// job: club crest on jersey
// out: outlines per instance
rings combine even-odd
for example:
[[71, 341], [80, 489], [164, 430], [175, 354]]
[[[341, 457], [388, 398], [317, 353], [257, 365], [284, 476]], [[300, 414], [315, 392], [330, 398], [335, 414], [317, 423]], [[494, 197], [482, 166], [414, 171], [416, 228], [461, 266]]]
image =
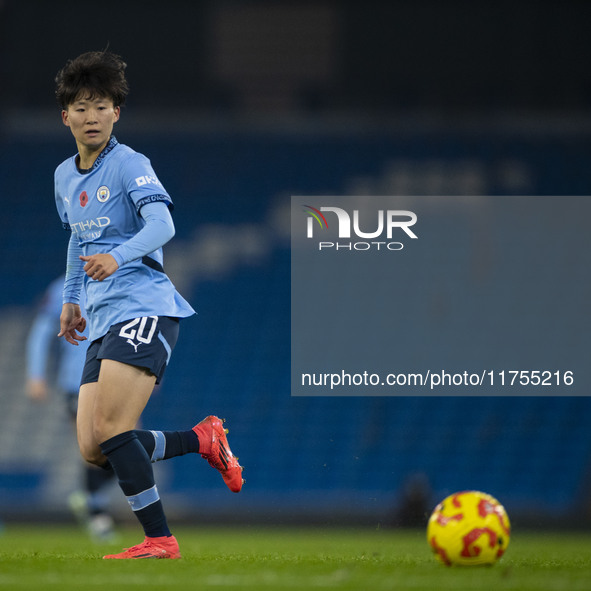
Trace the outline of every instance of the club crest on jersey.
[[101, 186], [97, 191], [97, 198], [99, 202], [103, 203], [107, 201], [109, 199], [110, 195], [110, 191], [108, 187], [106, 186]]
[[79, 197], [80, 205], [81, 207], [85, 207], [87, 205], [88, 201], [88, 195], [86, 191], [82, 191]]

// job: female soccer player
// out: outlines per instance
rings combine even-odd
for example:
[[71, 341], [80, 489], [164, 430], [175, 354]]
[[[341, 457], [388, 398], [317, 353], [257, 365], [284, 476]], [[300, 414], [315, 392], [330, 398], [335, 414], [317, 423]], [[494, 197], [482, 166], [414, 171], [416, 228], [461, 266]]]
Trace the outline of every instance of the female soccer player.
[[138, 545], [106, 558], [180, 558], [178, 543], [169, 530], [154, 478], [151, 462], [192, 452], [201, 454], [220, 473], [231, 491], [240, 492], [242, 485], [242, 468], [230, 450], [221, 420], [210, 415], [190, 430], [170, 432], [136, 430], [136, 425], [155, 385], [160, 382], [178, 337], [179, 320], [194, 314], [194, 310], [179, 294], [163, 270], [162, 246], [172, 238], [175, 230], [171, 216], [172, 202], [146, 157], [119, 143], [112, 134], [128, 92], [124, 62], [114, 54], [105, 51], [85, 53], [67, 63], [56, 76], [56, 97], [62, 109], [62, 122], [72, 131], [79, 153], [65, 160], [55, 171], [55, 195], [58, 212], [65, 228], [70, 231], [59, 337], [76, 346], [88, 322], [81, 314], [79, 304], [81, 289], [85, 289], [90, 343], [81, 380], [77, 421], [78, 441], [82, 456], [89, 462], [115, 472], [122, 490], [145, 532], [145, 540]]

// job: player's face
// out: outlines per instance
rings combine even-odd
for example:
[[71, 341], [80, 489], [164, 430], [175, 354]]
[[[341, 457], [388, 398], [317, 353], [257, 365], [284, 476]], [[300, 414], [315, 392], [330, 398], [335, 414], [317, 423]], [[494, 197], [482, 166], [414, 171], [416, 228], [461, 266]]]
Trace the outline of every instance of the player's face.
[[96, 97], [91, 99], [82, 94], [62, 112], [62, 122], [71, 129], [79, 149], [84, 148], [90, 151], [101, 150], [109, 141], [115, 122], [119, 120], [120, 107], [114, 107], [112, 100], [105, 97]]

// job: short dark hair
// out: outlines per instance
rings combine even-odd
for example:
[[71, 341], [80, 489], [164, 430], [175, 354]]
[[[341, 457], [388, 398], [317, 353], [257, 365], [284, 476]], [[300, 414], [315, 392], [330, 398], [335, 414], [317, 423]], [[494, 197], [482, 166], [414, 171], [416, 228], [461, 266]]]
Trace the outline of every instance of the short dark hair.
[[123, 106], [129, 89], [125, 75], [127, 65], [118, 55], [105, 51], [93, 51], [82, 54], [73, 60], [69, 60], [66, 64], [58, 73], [55, 79], [56, 85], [56, 99], [62, 109], [66, 109], [84, 92], [89, 93], [85, 98], [107, 97], [112, 100], [115, 107]]

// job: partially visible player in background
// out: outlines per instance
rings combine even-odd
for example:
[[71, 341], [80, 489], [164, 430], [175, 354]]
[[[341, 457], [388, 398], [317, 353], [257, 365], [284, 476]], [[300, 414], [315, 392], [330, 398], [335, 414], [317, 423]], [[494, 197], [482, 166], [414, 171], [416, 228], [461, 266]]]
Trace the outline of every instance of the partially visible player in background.
[[[26, 343], [26, 393], [32, 399], [39, 402], [46, 402], [54, 385], [65, 400], [75, 434], [78, 399], [78, 392], [88, 346], [87, 341], [81, 341], [80, 347], [72, 347], [64, 340], [56, 339], [56, 331], [59, 327], [62, 304], [63, 285], [65, 277], [63, 275], [50, 283], [43, 296], [33, 321]], [[108, 509], [109, 496], [107, 489], [114, 480], [114, 472], [106, 471], [84, 462], [83, 473], [83, 490], [74, 491], [69, 497], [68, 502], [77, 519], [85, 526], [93, 539], [97, 541], [111, 541], [114, 536], [114, 523]], [[80, 303], [84, 309], [84, 296]]]

